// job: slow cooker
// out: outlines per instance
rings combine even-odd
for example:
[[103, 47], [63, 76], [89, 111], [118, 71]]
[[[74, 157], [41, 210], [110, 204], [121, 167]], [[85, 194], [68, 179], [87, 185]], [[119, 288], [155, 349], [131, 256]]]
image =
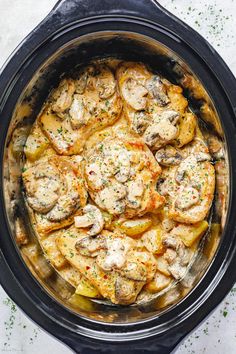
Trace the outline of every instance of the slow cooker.
[[[204, 38], [167, 11], [156, 0], [60, 0], [48, 15], [23, 41], [8, 60], [0, 73], [0, 114], [1, 186], [0, 212], [1, 224], [0, 249], [0, 283], [17, 305], [36, 323], [78, 353], [170, 353], [220, 302], [231, 288], [236, 280], [236, 226], [234, 208], [236, 197], [236, 81], [226, 64]], [[217, 177], [216, 192], [210, 217], [212, 227], [202, 240], [198, 255], [187, 276], [171, 290], [147, 304], [138, 304], [131, 306], [112, 306], [102, 301], [93, 302], [87, 299], [76, 307], [66, 301], [72, 288], [57, 275], [44, 258], [31, 229], [21, 193], [21, 166], [23, 143], [40, 107], [50, 91], [59, 81], [62, 74], [79, 65], [100, 57], [113, 57], [144, 62], [162, 73], [172, 82], [181, 85], [193, 111], [197, 113], [207, 137], [216, 136], [221, 143], [221, 153], [215, 161]], [[27, 253], [15, 240], [15, 220], [21, 220], [30, 237], [31, 251]], [[9, 160], [8, 149], [17, 129], [23, 137], [18, 141], [19, 149], [13, 161]]]

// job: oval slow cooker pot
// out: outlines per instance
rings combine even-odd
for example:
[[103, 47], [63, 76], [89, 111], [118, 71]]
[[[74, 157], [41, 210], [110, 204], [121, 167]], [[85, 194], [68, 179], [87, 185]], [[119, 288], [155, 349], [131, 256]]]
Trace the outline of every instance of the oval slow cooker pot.
[[[153, 0], [63, 0], [58, 2], [49, 14], [26, 38], [15, 51], [2, 70], [0, 77], [0, 138], [1, 160], [1, 194], [0, 211], [1, 225], [0, 248], [0, 282], [9, 295], [25, 313], [39, 325], [78, 353], [168, 353], [174, 350], [181, 340], [201, 322], [221, 301], [236, 281], [236, 227], [234, 206], [236, 201], [236, 81], [228, 68], [216, 52], [200, 35], [169, 13]], [[77, 65], [87, 62], [92, 58], [110, 56], [147, 62], [154, 70], [159, 70], [172, 81], [181, 84], [193, 110], [197, 112], [206, 138], [214, 134], [222, 144], [221, 155], [215, 162], [218, 179], [214, 204], [210, 215], [212, 227], [201, 243], [201, 250], [187, 278], [166, 294], [154, 300], [149, 304], [142, 304], [126, 307], [115, 307], [105, 303], [93, 303], [87, 299], [75, 309], [66, 302], [71, 290], [47, 263], [43, 264], [43, 257], [31, 257], [38, 245], [33, 235], [29, 237], [31, 250], [27, 252], [15, 242], [15, 221], [23, 218], [28, 235], [32, 234], [20, 194], [20, 167], [22, 155], [16, 156], [12, 166], [8, 151], [16, 129], [24, 134], [35, 119], [42, 103], [53, 86], [57, 84], [61, 75]]]

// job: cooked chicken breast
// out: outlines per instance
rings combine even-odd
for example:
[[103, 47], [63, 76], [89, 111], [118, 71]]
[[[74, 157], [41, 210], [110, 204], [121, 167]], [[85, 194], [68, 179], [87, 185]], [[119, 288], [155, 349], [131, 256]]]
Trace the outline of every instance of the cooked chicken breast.
[[68, 155], [77, 154], [81, 152], [86, 141], [92, 133], [112, 124], [118, 119], [122, 108], [122, 102], [117, 90], [115, 78], [111, 70], [107, 65], [100, 64], [91, 65], [83, 70], [80, 74], [77, 80], [68, 79], [64, 79], [61, 83], [58, 88], [54, 90], [38, 120], [42, 129], [54, 148], [59, 154]]
[[[99, 290], [103, 297], [108, 299], [117, 304], [129, 304], [133, 302], [143, 286], [151, 266], [153, 274], [155, 273], [155, 262], [152, 258], [152, 255], [145, 252], [141, 252], [137, 255], [133, 254], [133, 258], [129, 259], [129, 253], [135, 248], [135, 244], [133, 240], [120, 234], [112, 233], [104, 230], [99, 237], [94, 238], [88, 237], [85, 231], [72, 228], [64, 231], [57, 238], [57, 245], [61, 252], [72, 266], [76, 268]], [[140, 256], [144, 262], [140, 264]], [[151, 273], [148, 278], [152, 278]]]
[[90, 196], [99, 207], [113, 215], [118, 215], [123, 214], [127, 217], [140, 216], [149, 211], [155, 211], [163, 205], [165, 199], [156, 192], [156, 183], [161, 171], [160, 167], [149, 150], [141, 140], [128, 135], [125, 139], [116, 139], [112, 137], [107, 137], [86, 153], [85, 176], [88, 186]]
[[[147, 145], [153, 150], [155, 150], [171, 142], [175, 142], [180, 133], [179, 124], [180, 118], [190, 126], [187, 138], [183, 137], [184, 133], [182, 128], [179, 144], [184, 145], [193, 139], [194, 133], [194, 124], [189, 116], [185, 116], [185, 111], [188, 104], [182, 93], [182, 88], [178, 86], [173, 85], [165, 79], [150, 72], [144, 64], [133, 62], [124, 62], [119, 65], [116, 74], [124, 104], [124, 111], [131, 128], [142, 137]], [[181, 127], [184, 124], [181, 120]]]
[[215, 185], [215, 170], [210, 161], [211, 158], [209, 154], [206, 146], [201, 139], [197, 138], [190, 146], [186, 147], [182, 157], [178, 162], [178, 165], [166, 167], [162, 174], [161, 182], [158, 186], [158, 190], [160, 194], [166, 197], [169, 202], [169, 217], [176, 221], [184, 223], [196, 223], [202, 220], [206, 217], [211, 206], [214, 195]]
[[87, 192], [85, 188], [84, 181], [80, 171], [80, 163], [77, 162], [76, 157], [68, 158], [56, 156], [55, 155], [45, 159], [45, 160], [35, 164], [25, 170], [22, 175], [24, 185], [26, 193], [27, 202], [35, 214], [36, 223], [36, 228], [41, 232], [49, 232], [54, 229], [61, 227], [61, 221], [64, 225], [68, 222], [70, 223], [74, 220], [70, 218], [77, 210], [85, 205], [87, 198]]

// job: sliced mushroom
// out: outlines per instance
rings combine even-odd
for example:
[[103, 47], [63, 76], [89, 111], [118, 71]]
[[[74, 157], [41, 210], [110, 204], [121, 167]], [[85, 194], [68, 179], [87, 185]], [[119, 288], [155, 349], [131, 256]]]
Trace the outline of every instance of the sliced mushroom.
[[56, 204], [53, 209], [50, 210], [47, 214], [47, 219], [51, 221], [60, 221], [71, 215], [80, 205], [80, 196], [78, 188], [77, 180], [77, 176], [75, 175], [74, 171], [70, 169], [65, 166], [65, 168], [63, 172], [67, 172], [63, 175], [65, 183], [64, 191], [65, 193], [60, 195]]
[[136, 133], [140, 134], [144, 133], [144, 132], [147, 127], [149, 123], [150, 118], [149, 117], [145, 112], [146, 111], [136, 111], [131, 114], [131, 127]]
[[76, 249], [81, 255], [89, 257], [96, 257], [99, 253], [100, 251], [105, 250], [107, 249], [107, 245], [106, 238], [102, 236], [93, 237], [89, 236], [90, 237], [85, 237], [80, 240], [76, 242], [75, 247]]
[[174, 110], [166, 110], [162, 112], [161, 116], [161, 120], [168, 120], [174, 125], [178, 122], [180, 117], [179, 112], [178, 112]]
[[77, 80], [75, 82], [75, 87], [76, 93], [80, 94], [80, 95], [84, 93], [86, 88], [89, 75], [90, 73], [91, 75], [94, 71], [94, 67], [92, 66], [90, 66], [83, 69], [79, 72]]
[[105, 65], [101, 65], [98, 69], [99, 71], [99, 75], [97, 75], [96, 86], [97, 89], [99, 93], [99, 97], [103, 99], [106, 99], [113, 95], [115, 91], [116, 87], [116, 82], [113, 74], [109, 68]]
[[96, 206], [89, 204], [87, 204], [83, 209], [84, 216], [76, 216], [74, 219], [76, 228], [82, 228], [92, 226], [90, 230], [88, 231], [88, 235], [92, 236], [96, 235], [100, 233], [104, 226], [104, 221], [103, 216], [101, 212]]
[[153, 76], [151, 79], [147, 80], [146, 84], [146, 88], [147, 88], [152, 98], [154, 98], [160, 106], [164, 106], [168, 104], [170, 101], [167, 95], [166, 89], [164, 85], [159, 76]]
[[216, 160], [218, 160], [223, 159], [225, 154], [224, 151], [224, 147], [223, 143], [220, 139], [213, 135], [211, 136], [209, 136], [209, 138], [207, 140], [208, 145], [211, 155], [213, 155]]
[[125, 100], [133, 109], [138, 110], [143, 110], [146, 108], [148, 91], [145, 87], [144, 85], [140, 84], [137, 80], [130, 78], [125, 81], [121, 88], [122, 94]]
[[87, 121], [84, 108], [83, 100], [81, 95], [75, 94], [69, 111], [70, 121], [73, 129], [75, 129], [79, 128], [87, 123]]
[[52, 109], [60, 118], [64, 119], [65, 117], [64, 115], [65, 111], [69, 109], [72, 103], [73, 93], [74, 95], [75, 89], [75, 85], [73, 80], [69, 79], [64, 79], [60, 84], [58, 88], [53, 92], [52, 97], [54, 101], [52, 104]]
[[197, 152], [199, 153], [195, 154], [195, 157], [197, 161], [198, 162], [211, 161], [211, 157], [210, 154], [202, 152]]
[[160, 146], [176, 138], [178, 134], [178, 128], [174, 125], [178, 122], [179, 116], [178, 112], [174, 111], [164, 111], [158, 118], [158, 122], [156, 123], [151, 124], [146, 130], [143, 136], [146, 143], [148, 145], [152, 147], [153, 146], [160, 140]]
[[119, 303], [124, 304], [129, 304], [136, 300], [135, 299], [137, 295], [136, 287], [135, 282], [126, 278], [119, 276], [118, 277], [115, 283], [115, 296], [118, 304]]
[[125, 199], [124, 199], [127, 193], [126, 188], [124, 185], [117, 181], [118, 182], [113, 182], [111, 186], [106, 187], [98, 193], [97, 197], [95, 201], [101, 208], [106, 209], [109, 213], [114, 214], [121, 214], [125, 209]]
[[157, 151], [155, 155], [155, 157], [158, 163], [165, 166], [176, 165], [180, 164], [181, 160], [182, 162], [183, 157], [180, 151], [179, 151], [170, 145], [168, 145], [163, 148]]
[[118, 238], [111, 240], [107, 240], [107, 244], [108, 246], [107, 251], [99, 254], [96, 261], [99, 267], [105, 271], [110, 271], [113, 269], [120, 269], [125, 265], [126, 261], [126, 255], [129, 248], [129, 244], [125, 243], [125, 239], [124, 241]]
[[25, 187], [26, 188], [27, 200], [30, 206], [36, 211], [40, 213], [46, 213], [53, 208], [56, 204], [59, 198], [60, 194], [60, 190], [62, 186], [62, 181], [59, 173], [57, 169], [53, 165], [49, 164], [40, 164], [27, 169], [22, 175]]
[[165, 260], [169, 263], [168, 269], [169, 271], [175, 279], [179, 280], [179, 279], [183, 278], [187, 271], [187, 267], [190, 261], [190, 256], [191, 254], [189, 250], [184, 244], [179, 237], [176, 237], [170, 234], [163, 239], [163, 244], [167, 247], [168, 247], [164, 255]]

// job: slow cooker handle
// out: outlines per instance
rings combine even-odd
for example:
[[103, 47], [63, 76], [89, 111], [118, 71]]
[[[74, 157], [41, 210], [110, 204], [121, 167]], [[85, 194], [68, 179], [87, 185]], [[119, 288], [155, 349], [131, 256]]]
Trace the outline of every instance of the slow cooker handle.
[[143, 18], [148, 20], [155, 21], [157, 20], [158, 16], [162, 16], [165, 15], [169, 17], [169, 13], [155, 0], [59, 0], [53, 8], [49, 15], [56, 15], [60, 17], [60, 21], [62, 25], [74, 21], [82, 20], [89, 17], [107, 15], [119, 15], [119, 14], [123, 16], [127, 15], [139, 18]]

